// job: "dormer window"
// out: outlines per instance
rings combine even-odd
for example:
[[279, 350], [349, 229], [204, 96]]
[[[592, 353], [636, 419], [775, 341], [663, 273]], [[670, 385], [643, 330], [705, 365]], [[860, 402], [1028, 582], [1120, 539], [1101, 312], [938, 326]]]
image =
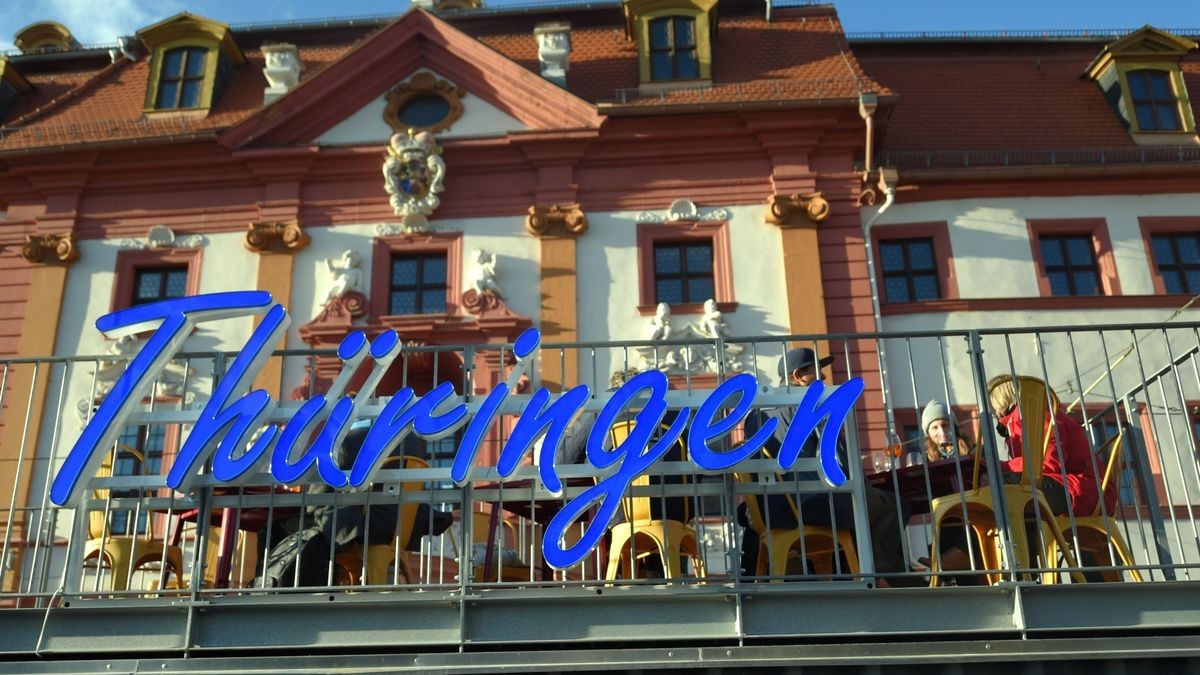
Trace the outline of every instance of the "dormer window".
[[639, 58], [639, 73], [642, 86], [660, 89], [677, 82], [685, 86], [695, 86], [698, 81], [712, 81], [712, 37], [715, 31], [717, 0], [623, 0], [627, 36], [637, 43]]
[[696, 79], [700, 77], [695, 32], [695, 19], [691, 17], [677, 16], [670, 16], [650, 20], [649, 25], [650, 59], [651, 80], [658, 81], [667, 80]]
[[216, 105], [224, 88], [232, 77], [234, 67], [245, 64], [245, 58], [233, 39], [232, 33], [225, 24], [186, 13], [182, 13], [164, 21], [139, 31], [138, 36], [150, 52], [150, 73], [145, 102], [145, 111], [207, 110]]
[[1179, 112], [1179, 102], [1174, 92], [1169, 72], [1157, 70], [1139, 70], [1127, 72], [1126, 78], [1129, 86], [1138, 126], [1141, 131], [1180, 131], [1182, 127]]
[[200, 47], [179, 47], [165, 52], [162, 65], [155, 108], [160, 109], [194, 108], [199, 107], [205, 77], [205, 66], [208, 50]]
[[1083, 76], [1096, 82], [1136, 143], [1144, 145], [1188, 144], [1196, 142], [1196, 128], [1180, 63], [1187, 53], [1197, 48], [1195, 41], [1146, 26], [1106, 46], [1087, 68]]

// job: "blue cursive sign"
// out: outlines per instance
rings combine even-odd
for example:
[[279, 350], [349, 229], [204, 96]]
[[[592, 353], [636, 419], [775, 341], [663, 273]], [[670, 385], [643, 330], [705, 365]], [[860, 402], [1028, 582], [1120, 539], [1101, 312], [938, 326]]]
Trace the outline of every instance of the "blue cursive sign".
[[[265, 470], [280, 484], [319, 480], [334, 488], [360, 488], [369, 484], [383, 463], [411, 432], [428, 441], [453, 435], [465, 426], [450, 474], [458, 485], [467, 483], [480, 446], [521, 375], [531, 369], [541, 340], [537, 329], [526, 330], [512, 346], [517, 362], [509, 378], [471, 408], [446, 381], [419, 398], [408, 386], [391, 395], [375, 417], [352, 468], [343, 471], [336, 461], [338, 447], [361, 412], [358, 402], [367, 400], [403, 347], [398, 335], [390, 329], [370, 341], [362, 331], [351, 332], [339, 345], [338, 356], [344, 366], [328, 391], [301, 403], [282, 427], [269, 422], [278, 405], [266, 390], [248, 390], [290, 322], [285, 309], [262, 290], [202, 295], [147, 304], [102, 316], [95, 325], [104, 333], [155, 330], [98, 408], [53, 479], [49, 498], [57, 505], [77, 505], [89, 477], [94, 475], [131, 415], [150, 392], [161, 371], [178, 352], [196, 323], [256, 314], [265, 315], [217, 385], [194, 424], [166, 478], [168, 488], [189, 491], [206, 463], [216, 481], [236, 483]], [[735, 374], [716, 388], [694, 411], [683, 407], [662, 435], [654, 439], [667, 412], [668, 377], [652, 369], [630, 379], [606, 399], [586, 440], [587, 461], [599, 470], [616, 465], [616, 471], [568, 502], [546, 527], [542, 552], [547, 563], [559, 570], [579, 563], [597, 544], [616, 512], [621, 494], [675, 443], [683, 439], [691, 462], [704, 471], [724, 471], [753, 456], [771, 436], [783, 437], [777, 460], [781, 470], [789, 470], [799, 458], [805, 441], [821, 422], [840, 430], [864, 388], [862, 378], [853, 378], [826, 397], [820, 381], [805, 390], [789, 429], [781, 430], [774, 416], [741, 445], [722, 451], [711, 446], [739, 425], [751, 409], [758, 386], [752, 374]], [[510, 477], [538, 439], [544, 437], [538, 460], [540, 482], [550, 493], [561, 496], [563, 487], [554, 465], [555, 452], [572, 420], [593, 395], [586, 384], [556, 395], [539, 388], [521, 411], [498, 458], [497, 473]], [[838, 486], [848, 479], [837, 461], [837, 434], [822, 434], [817, 453], [821, 475], [829, 485]], [[350, 379], [369, 355], [373, 366], [357, 397], [345, 394]], [[581, 538], [564, 548], [566, 531], [595, 505], [596, 510]], [[632, 415], [635, 423], [627, 436], [613, 447], [606, 443], [609, 428]]]

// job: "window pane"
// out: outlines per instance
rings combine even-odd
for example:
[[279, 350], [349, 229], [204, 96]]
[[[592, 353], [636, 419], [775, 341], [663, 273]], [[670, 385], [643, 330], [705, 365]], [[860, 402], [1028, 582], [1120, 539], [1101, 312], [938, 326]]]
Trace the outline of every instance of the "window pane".
[[1155, 106], [1160, 130], [1177, 130], [1181, 129], [1178, 112], [1178, 106], [1174, 103], [1160, 103]]
[[1174, 270], [1165, 270], [1160, 273], [1163, 279], [1165, 291], [1172, 294], [1178, 294], [1186, 292], [1183, 283], [1182, 278], [1179, 272]]
[[167, 273], [166, 291], [163, 296], [169, 298], [178, 298], [186, 295], [187, 277], [187, 272], [184, 270], [172, 270]]
[[1057, 296], [1067, 296], [1071, 295], [1071, 290], [1066, 272], [1052, 272], [1048, 274], [1048, 279], [1050, 284], [1052, 295]]
[[934, 275], [915, 275], [913, 279], [916, 296], [916, 300], [931, 300], [938, 299], [940, 296], [937, 279]]
[[706, 272], [712, 270], [712, 251], [711, 246], [705, 245], [691, 245], [686, 248], [686, 269], [690, 272]]
[[1040, 240], [1040, 245], [1044, 264], [1051, 266], [1062, 266], [1064, 263], [1060, 242], [1061, 240], [1057, 238], [1044, 238]]
[[1153, 107], [1150, 103], [1135, 104], [1136, 114], [1140, 130], [1156, 130], [1157, 127], [1154, 116]]
[[1089, 271], [1078, 271], [1073, 273], [1073, 277], [1076, 295], [1097, 295], [1099, 290], [1097, 286], [1095, 274]]
[[694, 48], [676, 52], [676, 77], [679, 79], [695, 79], [699, 77], [698, 62]]
[[656, 19], [651, 21], [649, 27], [651, 48], [665, 48], [670, 46], [669, 25], [669, 18]]
[[672, 78], [671, 61], [671, 56], [669, 52], [664, 51], [660, 52], [651, 52], [651, 80], [668, 80]]
[[674, 45], [677, 49], [691, 47], [695, 46], [694, 29], [694, 20], [690, 18], [680, 18], [678, 17], [674, 19]]
[[206, 54], [207, 50], [200, 48], [192, 48], [188, 50], [188, 54], [185, 76], [194, 78], [203, 76], [205, 70]]
[[1092, 243], [1090, 238], [1072, 237], [1066, 240], [1068, 257], [1072, 265], [1093, 265], [1094, 261]]
[[671, 304], [683, 303], [682, 288], [682, 284], [681, 280], [675, 279], [661, 279], [656, 281], [656, 301]]
[[698, 279], [688, 279], [688, 301], [694, 303], [699, 303], [710, 299], [714, 299], [714, 288], [713, 281], [708, 278], [702, 278]]
[[182, 83], [182, 90], [179, 107], [184, 108], [193, 108], [200, 106], [200, 97], [202, 80], [184, 80]]
[[1175, 263], [1175, 257], [1170, 238], [1157, 236], [1152, 238], [1152, 244], [1155, 261], [1160, 265], [1167, 265]]
[[1159, 101], [1174, 98], [1170, 85], [1167, 73], [1163, 72], [1155, 72], [1149, 74], [1150, 93], [1152, 98]]
[[1187, 284], [1184, 292], [1194, 293], [1195, 292], [1200, 291], [1200, 270], [1188, 270], [1186, 273], [1186, 280]]
[[397, 286], [408, 286], [415, 285], [417, 281], [417, 263], [415, 259], [407, 258], [409, 259], [397, 259], [393, 261], [392, 270], [392, 285]]
[[161, 73], [161, 77], [166, 78], [176, 78], [180, 77], [182, 68], [185, 49], [181, 48], [167, 51], [164, 57]]
[[416, 98], [408, 102], [398, 111], [397, 116], [404, 124], [410, 127], [426, 127], [435, 125], [445, 119], [451, 112], [451, 105], [444, 97], [433, 95]]
[[156, 272], [138, 273], [136, 298], [140, 300], [149, 299], [156, 299], [161, 297], [161, 276]]
[[160, 86], [158, 100], [156, 108], [173, 108], [177, 107], [176, 100], [178, 94], [179, 84], [178, 80], [169, 82], [162, 82]]
[[655, 258], [655, 274], [670, 273], [676, 273], [680, 272], [680, 253], [679, 248], [672, 246], [663, 246], [654, 248]]
[[1136, 99], [1145, 99], [1149, 97], [1148, 87], [1146, 81], [1146, 72], [1133, 72], [1128, 74], [1128, 80], [1131, 90], [1132, 96]]
[[912, 242], [909, 246], [909, 253], [912, 269], [917, 270], [931, 270], [935, 269], [931, 242], [925, 241], [919, 242]]
[[413, 314], [417, 312], [416, 301], [416, 293], [413, 291], [395, 291], [391, 293], [390, 314]]
[[905, 302], [910, 301], [906, 279], [893, 277], [885, 279], [885, 284], [886, 302], [890, 303]]
[[1190, 236], [1183, 236], [1176, 239], [1179, 247], [1181, 262], [1192, 264], [1200, 263], [1200, 248], [1198, 248], [1198, 242], [1196, 237]]
[[434, 284], [445, 285], [447, 280], [447, 263], [445, 258], [436, 257], [424, 259], [422, 279], [426, 284]]
[[881, 244], [881, 261], [882, 267], [885, 272], [904, 270], [904, 261], [902, 244]]
[[446, 309], [446, 292], [443, 290], [426, 290], [422, 292], [422, 312], [427, 313], [444, 313]]

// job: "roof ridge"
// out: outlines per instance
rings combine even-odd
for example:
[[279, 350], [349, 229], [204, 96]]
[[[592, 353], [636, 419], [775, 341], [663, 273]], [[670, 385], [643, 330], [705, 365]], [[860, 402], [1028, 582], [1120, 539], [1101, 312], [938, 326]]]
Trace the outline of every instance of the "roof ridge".
[[118, 66], [131, 62], [122, 54], [114, 61], [78, 85], [70, 89], [60, 96], [53, 99], [44, 105], [7, 123], [0, 124], [0, 127], [11, 127], [28, 123], [57, 110], [94, 86], [109, 75], [117, 70]]

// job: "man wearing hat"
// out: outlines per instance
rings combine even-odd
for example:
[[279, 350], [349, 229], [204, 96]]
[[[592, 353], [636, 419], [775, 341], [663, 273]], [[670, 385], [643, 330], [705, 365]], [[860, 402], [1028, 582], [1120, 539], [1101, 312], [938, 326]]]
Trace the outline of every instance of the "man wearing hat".
[[[867, 485], [865, 489], [867, 514], [873, 548], [876, 571], [883, 573], [903, 573], [906, 568], [901, 541], [903, 534], [902, 523], [907, 522], [909, 513], [897, 514], [896, 501], [892, 494]], [[849, 492], [831, 494], [813, 493], [799, 495], [796, 505], [803, 523], [827, 527], [854, 528], [853, 498]], [[797, 348], [789, 351], [780, 359], [778, 368], [781, 384], [806, 387], [823, 378], [821, 370], [832, 362], [832, 357], [818, 358], [811, 348]], [[763, 453], [775, 458], [796, 411], [794, 407], [754, 410], [745, 421], [745, 435], [751, 437], [771, 416], [780, 420], [775, 434], [764, 444]], [[756, 498], [773, 529], [785, 529], [799, 527], [796, 516], [786, 494], [774, 494]], [[749, 525], [744, 504], [739, 507], [738, 518], [743, 527], [742, 572], [750, 577], [755, 574], [760, 546], [759, 535]], [[818, 428], [805, 441], [799, 457], [816, 457], [821, 432], [838, 433], [838, 455], [843, 468], [849, 464], [845, 444], [839, 430]], [[789, 472], [781, 480], [818, 480], [816, 472]], [[889, 585], [924, 585], [918, 577], [899, 577], [888, 580]]]

